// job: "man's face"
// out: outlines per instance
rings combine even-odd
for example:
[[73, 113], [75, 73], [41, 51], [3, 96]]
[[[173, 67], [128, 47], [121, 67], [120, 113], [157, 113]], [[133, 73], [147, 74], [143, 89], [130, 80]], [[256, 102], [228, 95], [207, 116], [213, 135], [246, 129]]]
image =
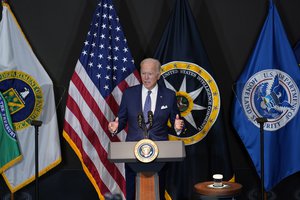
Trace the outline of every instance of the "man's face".
[[156, 64], [155, 62], [145, 62], [141, 67], [141, 77], [143, 85], [149, 90], [153, 89], [160, 77], [160, 73], [159, 68]]

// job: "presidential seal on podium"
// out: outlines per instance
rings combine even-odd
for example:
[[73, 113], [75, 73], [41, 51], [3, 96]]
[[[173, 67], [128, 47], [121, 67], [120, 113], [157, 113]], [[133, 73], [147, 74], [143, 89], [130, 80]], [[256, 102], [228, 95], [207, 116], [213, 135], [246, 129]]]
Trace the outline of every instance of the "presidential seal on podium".
[[134, 154], [135, 156], [140, 162], [147, 163], [151, 162], [157, 158], [159, 151], [158, 147], [155, 142], [149, 139], [143, 139], [136, 143], [134, 150]]

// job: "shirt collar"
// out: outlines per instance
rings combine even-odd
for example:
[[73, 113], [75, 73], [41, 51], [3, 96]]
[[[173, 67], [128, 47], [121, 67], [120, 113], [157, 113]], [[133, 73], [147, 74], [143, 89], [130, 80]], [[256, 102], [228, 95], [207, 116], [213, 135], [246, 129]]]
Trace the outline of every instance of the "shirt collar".
[[[153, 87], [155, 88], [152, 88], [151, 92], [155, 94], [157, 94], [158, 88], [158, 84], [157, 84]], [[146, 92], [150, 90], [144, 87], [146, 86], [142, 85], [142, 92], [148, 93]]]

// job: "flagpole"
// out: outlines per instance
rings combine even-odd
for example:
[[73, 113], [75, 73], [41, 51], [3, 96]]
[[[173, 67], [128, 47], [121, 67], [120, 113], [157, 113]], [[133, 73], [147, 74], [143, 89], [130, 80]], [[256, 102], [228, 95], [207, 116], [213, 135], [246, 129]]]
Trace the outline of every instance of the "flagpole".
[[263, 127], [265, 122], [267, 122], [267, 118], [261, 117], [262, 118], [257, 118], [256, 120], [260, 125], [260, 153], [261, 169], [261, 200], [264, 200], [265, 198], [264, 180], [264, 129]]
[[38, 132], [39, 132], [38, 130], [41, 125], [42, 125], [42, 121], [34, 120], [32, 120], [31, 123], [32, 127], [33, 125], [35, 129], [35, 199], [38, 200], [39, 198], [39, 179], [38, 181], [39, 166], [38, 149]]

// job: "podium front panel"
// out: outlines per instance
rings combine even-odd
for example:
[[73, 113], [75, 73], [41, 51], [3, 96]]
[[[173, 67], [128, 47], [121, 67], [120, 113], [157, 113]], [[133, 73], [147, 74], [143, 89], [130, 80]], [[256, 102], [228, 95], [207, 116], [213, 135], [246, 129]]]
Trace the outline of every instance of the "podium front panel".
[[[158, 150], [159, 152], [157, 157], [154, 162], [163, 162], [182, 161], [185, 157], [185, 147], [183, 142], [181, 141], [155, 141], [156, 145], [158, 146]], [[127, 163], [138, 162], [134, 154], [135, 144], [136, 146], [137, 142], [112, 142], [109, 144], [108, 153], [108, 159], [111, 161], [116, 163], [123, 162]]]

